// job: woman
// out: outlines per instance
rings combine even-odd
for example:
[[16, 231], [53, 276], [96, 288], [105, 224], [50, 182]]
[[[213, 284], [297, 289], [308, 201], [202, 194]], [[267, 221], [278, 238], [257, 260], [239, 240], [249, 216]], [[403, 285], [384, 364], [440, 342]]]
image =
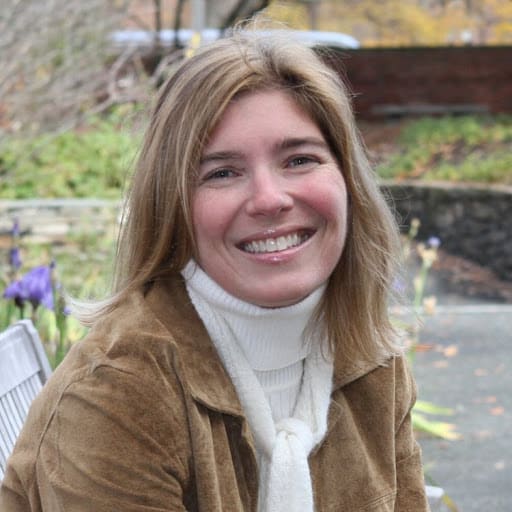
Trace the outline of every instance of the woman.
[[410, 411], [415, 399], [415, 387], [387, 316], [387, 301], [398, 246], [396, 226], [377, 188], [357, 136], [346, 90], [336, 75], [311, 50], [278, 36], [262, 37], [242, 32], [206, 47], [181, 65], [163, 87], [155, 107], [133, 180], [120, 243], [115, 295], [91, 316], [92, 330], [67, 356], [35, 403], [9, 463], [0, 498], [1, 511], [285, 511], [427, 511], [419, 451], [411, 429]]

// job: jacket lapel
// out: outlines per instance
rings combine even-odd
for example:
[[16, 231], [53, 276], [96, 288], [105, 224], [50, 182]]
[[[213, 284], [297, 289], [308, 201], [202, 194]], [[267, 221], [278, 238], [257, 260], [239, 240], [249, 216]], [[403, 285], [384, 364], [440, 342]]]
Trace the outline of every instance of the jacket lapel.
[[181, 276], [175, 276], [156, 282], [146, 296], [146, 302], [157, 318], [172, 335], [180, 356], [180, 363], [186, 378], [186, 383], [193, 398], [209, 408], [216, 411], [242, 417], [243, 413], [236, 391], [203, 324], [195, 310], [186, 291], [185, 285]]

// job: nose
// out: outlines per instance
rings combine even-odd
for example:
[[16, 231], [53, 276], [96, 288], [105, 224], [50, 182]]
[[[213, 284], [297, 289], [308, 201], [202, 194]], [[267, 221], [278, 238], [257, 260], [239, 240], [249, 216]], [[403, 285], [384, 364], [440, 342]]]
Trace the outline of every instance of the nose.
[[275, 216], [282, 212], [290, 209], [293, 205], [293, 199], [287, 190], [283, 181], [284, 178], [271, 170], [266, 169], [264, 170], [258, 170], [254, 173], [249, 185], [250, 189], [246, 207], [247, 213], [252, 216], [258, 215], [269, 216]]

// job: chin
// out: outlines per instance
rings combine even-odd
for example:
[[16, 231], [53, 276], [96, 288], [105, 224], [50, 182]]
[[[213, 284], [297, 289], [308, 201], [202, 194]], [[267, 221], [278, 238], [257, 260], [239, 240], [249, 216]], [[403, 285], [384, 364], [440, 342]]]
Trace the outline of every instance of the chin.
[[265, 295], [261, 295], [257, 296], [253, 295], [242, 300], [246, 301], [265, 308], [277, 308], [289, 306], [293, 305], [298, 303], [308, 296], [313, 290], [307, 292], [301, 293], [281, 295], [276, 294], [271, 296]]

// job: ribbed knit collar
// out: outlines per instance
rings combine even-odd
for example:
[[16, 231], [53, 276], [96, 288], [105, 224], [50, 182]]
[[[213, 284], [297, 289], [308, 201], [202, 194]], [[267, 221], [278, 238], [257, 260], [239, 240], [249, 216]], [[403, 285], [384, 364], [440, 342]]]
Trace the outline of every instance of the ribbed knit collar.
[[325, 286], [320, 287], [300, 302], [290, 306], [277, 308], [266, 308], [245, 302], [229, 294], [204, 272], [192, 259], [183, 270], [182, 274], [187, 282], [187, 287], [191, 288], [219, 314], [224, 318], [245, 355], [250, 366], [254, 370], [274, 370], [287, 367], [307, 357], [311, 349], [310, 343], [305, 342], [304, 332], [310, 319], [321, 299]]

